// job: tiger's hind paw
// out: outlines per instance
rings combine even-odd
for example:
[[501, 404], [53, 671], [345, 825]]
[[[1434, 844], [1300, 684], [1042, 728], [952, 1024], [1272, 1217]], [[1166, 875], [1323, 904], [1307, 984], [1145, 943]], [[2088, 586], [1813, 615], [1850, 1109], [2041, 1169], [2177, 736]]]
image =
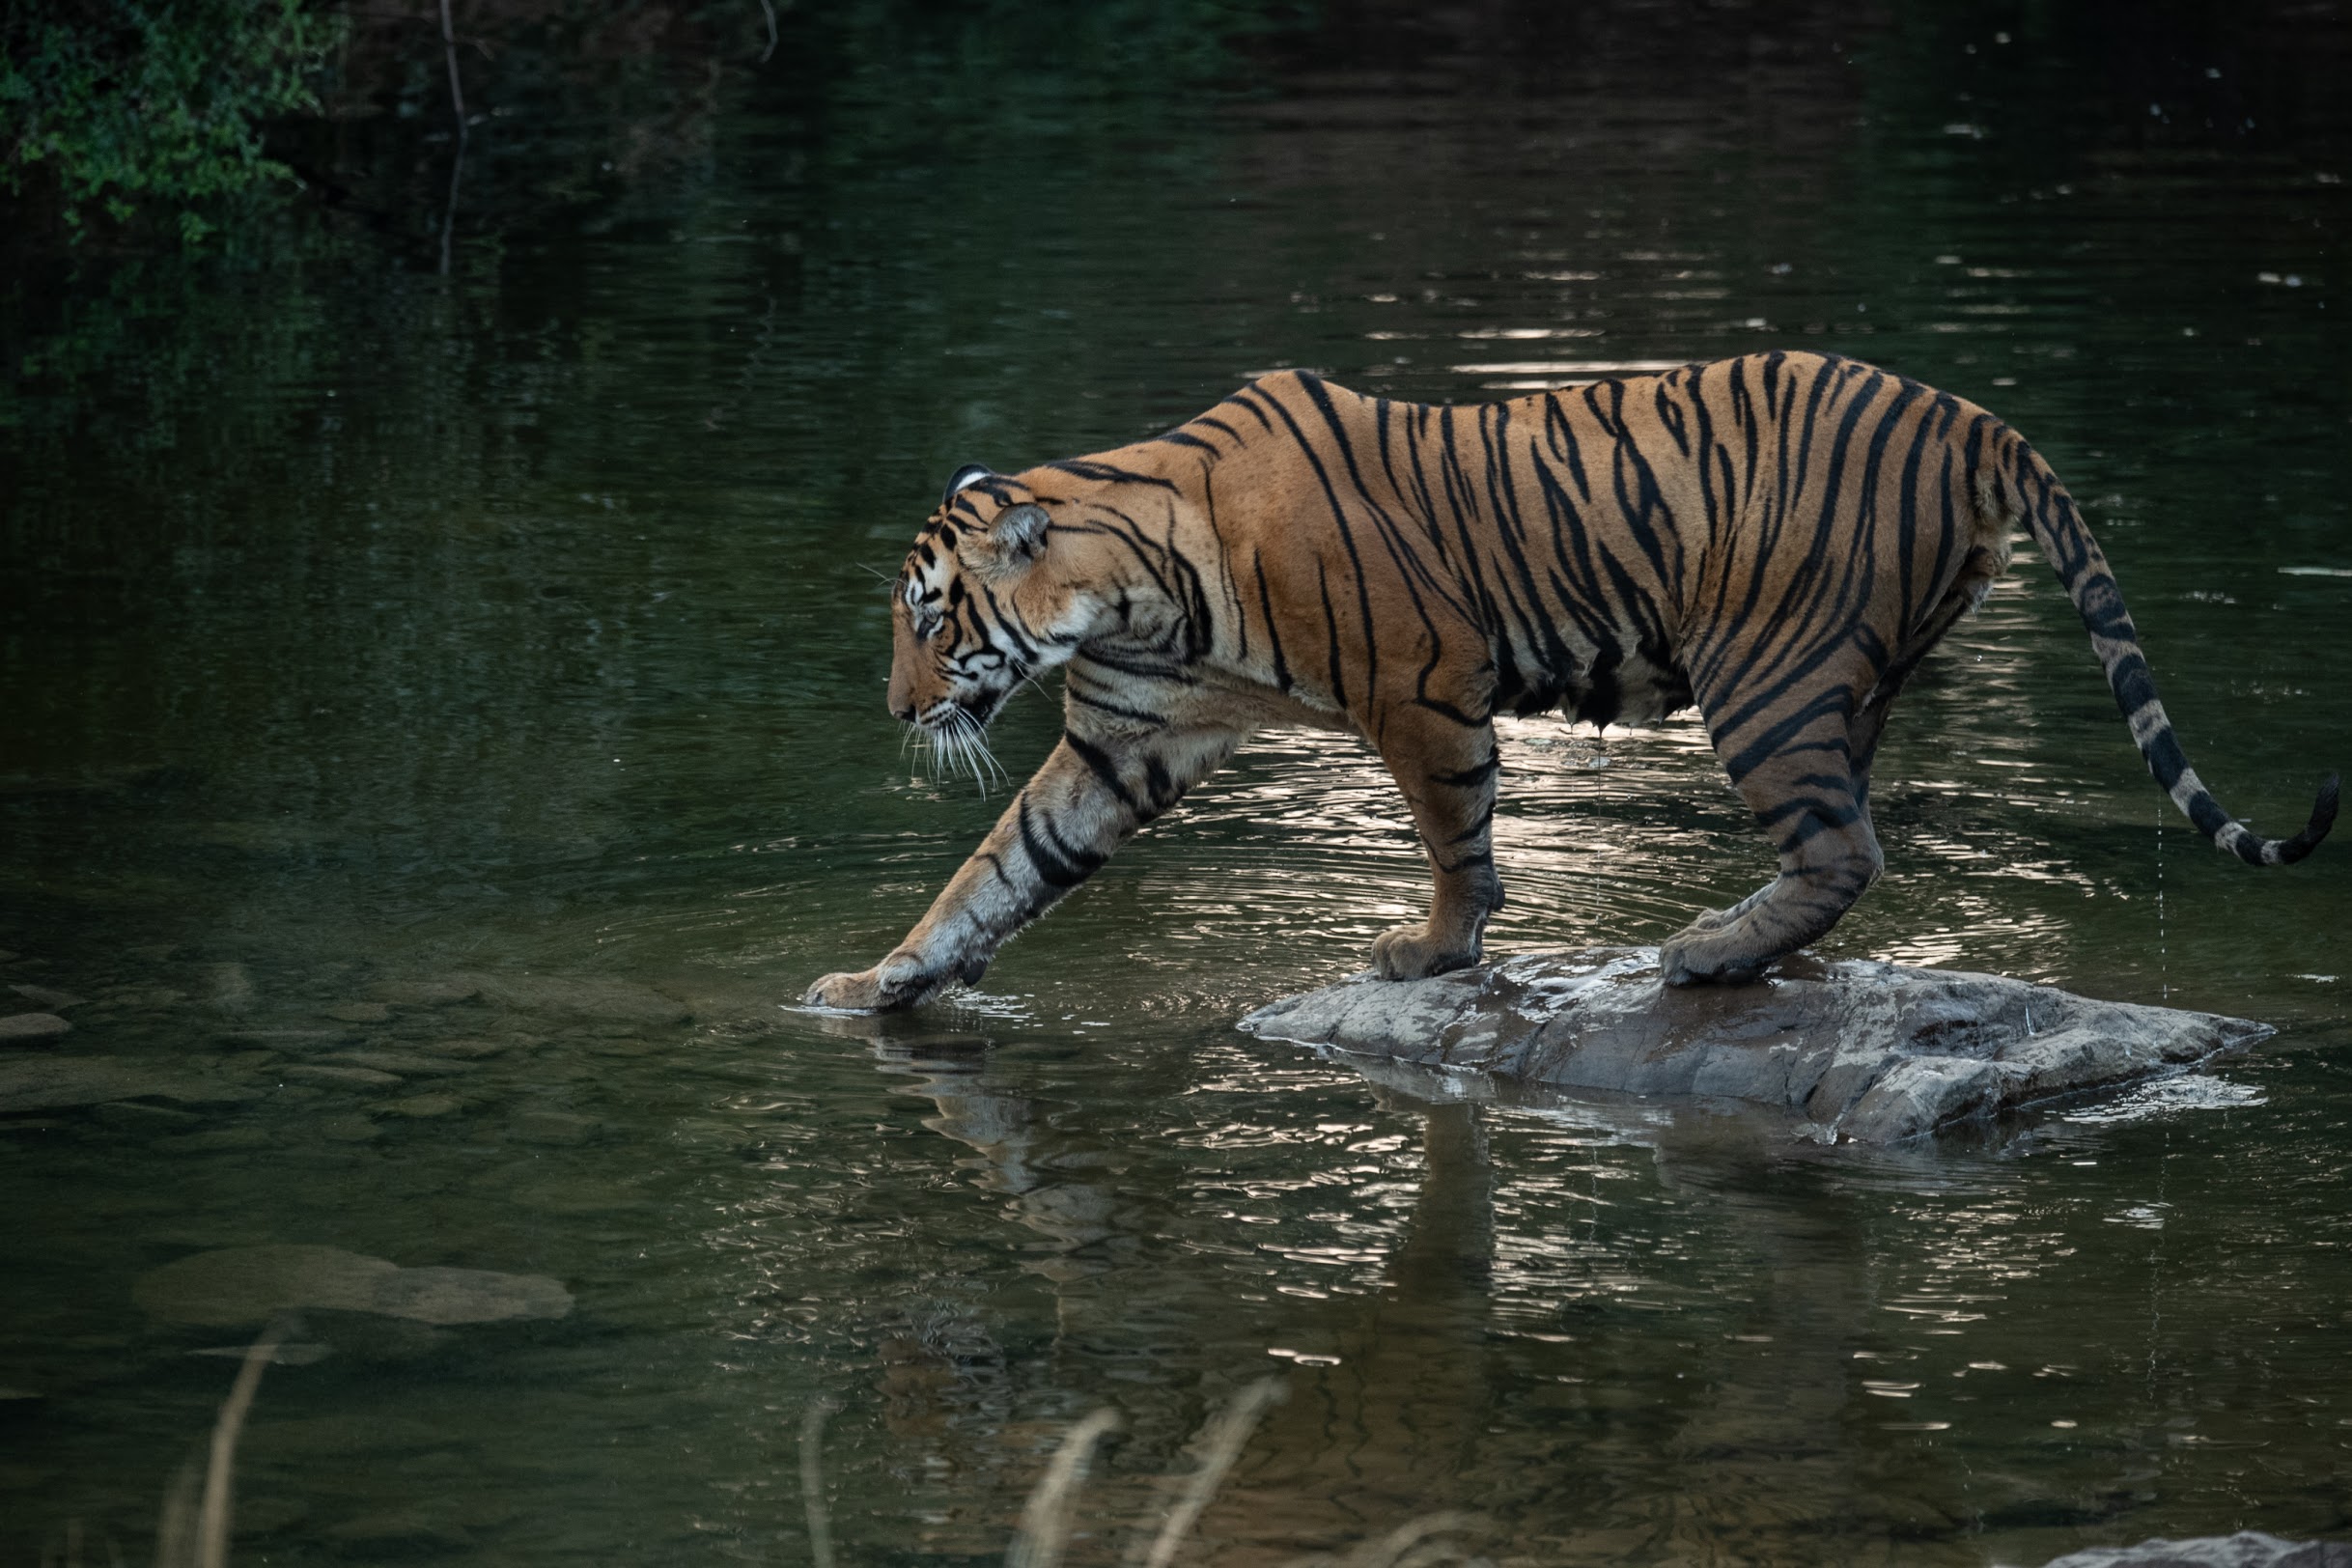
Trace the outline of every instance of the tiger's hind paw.
[[1475, 965], [1483, 955], [1474, 939], [1467, 950], [1441, 942], [1431, 937], [1426, 926], [1396, 927], [1376, 938], [1372, 950], [1372, 969], [1383, 980], [1417, 979]]
[[1679, 987], [1700, 984], [1746, 984], [1758, 978], [1775, 955], [1756, 955], [1744, 944], [1715, 936], [1722, 926], [1710, 929], [1697, 922], [1659, 946], [1659, 964], [1663, 984]]

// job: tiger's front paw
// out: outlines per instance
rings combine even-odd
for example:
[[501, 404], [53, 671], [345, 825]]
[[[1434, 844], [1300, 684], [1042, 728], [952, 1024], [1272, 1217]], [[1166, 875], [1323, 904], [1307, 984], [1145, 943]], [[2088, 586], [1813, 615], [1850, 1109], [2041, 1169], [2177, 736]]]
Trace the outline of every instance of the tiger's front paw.
[[1433, 938], [1426, 925], [1393, 929], [1378, 938], [1372, 947], [1372, 968], [1384, 980], [1418, 979], [1477, 964], [1482, 954], [1474, 940], [1467, 949]]
[[892, 1003], [875, 969], [858, 972], [839, 972], [826, 975], [808, 988], [802, 999], [804, 1005], [853, 1012], [870, 1012], [887, 1010]]
[[803, 996], [803, 1004], [852, 1012], [877, 1012], [898, 1010], [918, 1005], [945, 987], [950, 977], [930, 972], [916, 964], [894, 956], [866, 971], [828, 974], [812, 985]]

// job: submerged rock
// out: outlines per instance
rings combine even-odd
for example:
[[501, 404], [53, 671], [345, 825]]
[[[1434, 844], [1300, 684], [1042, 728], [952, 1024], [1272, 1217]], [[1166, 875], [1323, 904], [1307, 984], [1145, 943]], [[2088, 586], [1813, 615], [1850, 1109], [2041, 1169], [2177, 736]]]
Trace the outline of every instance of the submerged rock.
[[401, 1076], [454, 1076], [471, 1071], [465, 1063], [446, 1059], [389, 1050], [361, 1050], [341, 1051], [323, 1059], [324, 1065], [353, 1067]]
[[214, 1328], [253, 1327], [283, 1310], [312, 1308], [369, 1313], [438, 1326], [564, 1317], [574, 1301], [562, 1284], [551, 1277], [442, 1267], [409, 1268], [330, 1246], [275, 1245], [226, 1248], [195, 1254], [149, 1273], [134, 1285], [134, 1299], [151, 1316], [168, 1322]]
[[1652, 948], [1605, 948], [1513, 957], [1420, 981], [1388, 983], [1362, 976], [1261, 1008], [1241, 1021], [1247, 1032], [1392, 1059], [1419, 1067], [1582, 1091], [1741, 1102], [1795, 1115], [1821, 1140], [1890, 1143], [2031, 1102], [2122, 1084], [2183, 1068], [2273, 1032], [2258, 1022], [2164, 1008], [2097, 1001], [2006, 978], [1863, 961], [1790, 961], [1781, 972], [1751, 986], [1664, 988]]
[[165, 1133], [184, 1132], [201, 1124], [203, 1119], [199, 1114], [174, 1107], [129, 1101], [99, 1104], [93, 1108], [92, 1115], [99, 1122], [118, 1127]]
[[0, 1115], [122, 1101], [160, 1100], [181, 1104], [229, 1104], [258, 1099], [261, 1091], [141, 1059], [107, 1056], [42, 1056], [0, 1059]]
[[2044, 1568], [2352, 1568], [2352, 1544], [2325, 1542], [2292, 1542], [2257, 1531], [2246, 1530], [2228, 1536], [2174, 1540], [2152, 1539], [2132, 1547], [2099, 1548], [2076, 1552], [2052, 1560]]
[[330, 1088], [356, 1089], [393, 1087], [405, 1082], [401, 1076], [367, 1067], [315, 1063], [301, 1063], [288, 1066], [280, 1070], [282, 1077], [290, 1081]]
[[0, 1018], [0, 1044], [24, 1044], [53, 1039], [70, 1032], [73, 1026], [70, 1021], [51, 1013], [32, 1012]]

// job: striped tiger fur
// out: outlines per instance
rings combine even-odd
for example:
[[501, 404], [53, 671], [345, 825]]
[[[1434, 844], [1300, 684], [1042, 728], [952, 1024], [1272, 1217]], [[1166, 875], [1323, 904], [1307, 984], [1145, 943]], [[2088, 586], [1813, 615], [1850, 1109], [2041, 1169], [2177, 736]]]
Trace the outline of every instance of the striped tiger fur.
[[1266, 376], [1176, 431], [1126, 447], [1005, 477], [977, 466], [959, 471], [898, 575], [888, 705], [895, 717], [948, 740], [976, 737], [1024, 678], [1065, 669], [1065, 735], [912, 932], [873, 969], [820, 979], [809, 1003], [860, 1010], [909, 1006], [982, 974], [994, 953], [1266, 724], [1310, 724], [1354, 734], [1375, 749], [1401, 788], [1436, 879], [1429, 918], [1377, 938], [1371, 963], [1385, 978], [1420, 977], [1478, 961], [1483, 926], [1503, 896], [1491, 847], [1499, 758], [1492, 717], [1562, 709], [1580, 720], [1640, 724], [1695, 703], [1731, 781], [1779, 853], [1778, 876], [1731, 909], [1702, 915], [1660, 949], [1666, 981], [1742, 980], [1827, 932], [1883, 870], [1867, 801], [1871, 764], [1892, 699], [1921, 659], [2004, 569], [2020, 522], [2039, 544], [2081, 614], [2134, 739], [2158, 783], [2211, 841], [2251, 863], [2292, 863], [2326, 835], [2338, 804], [2330, 774], [2307, 826], [2288, 840], [2261, 839], [2231, 819], [2186, 763], [2106, 560], [2063, 486], [2021, 436], [1977, 406], [1871, 366], [1822, 354], [1774, 351], [1504, 402], [1435, 406], [1366, 397], [1298, 371]]

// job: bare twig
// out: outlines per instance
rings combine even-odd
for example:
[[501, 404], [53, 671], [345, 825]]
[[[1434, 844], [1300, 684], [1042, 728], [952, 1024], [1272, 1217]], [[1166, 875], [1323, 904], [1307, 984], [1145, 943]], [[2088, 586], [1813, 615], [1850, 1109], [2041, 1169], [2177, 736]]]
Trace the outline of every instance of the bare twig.
[[833, 1568], [834, 1562], [827, 1505], [825, 1495], [822, 1463], [822, 1438], [826, 1419], [839, 1408], [837, 1402], [824, 1395], [811, 1400], [801, 1421], [799, 1447], [800, 1475], [813, 1568]]
[[466, 116], [457, 57], [457, 45], [450, 0], [439, 0], [441, 30], [459, 140], [462, 148], [466, 138]]
[[1130, 1553], [1130, 1568], [1167, 1568], [1207, 1506], [1267, 1408], [1284, 1397], [1287, 1391], [1278, 1378], [1258, 1380], [1241, 1390], [1203, 1431], [1200, 1466], [1176, 1500], [1148, 1548]]
[[1421, 1564], [1464, 1557], [1468, 1554], [1459, 1548], [1431, 1541], [1431, 1537], [1475, 1530], [1485, 1523], [1478, 1516], [1457, 1512], [1440, 1512], [1412, 1520], [1384, 1536], [1358, 1546], [1344, 1561], [1348, 1568], [1398, 1568], [1407, 1561]]
[[235, 1456], [244, 1419], [254, 1400], [263, 1372], [273, 1358], [286, 1330], [283, 1321], [271, 1323], [247, 1349], [231, 1390], [220, 1409], [212, 1434], [198, 1500], [198, 1466], [193, 1459], [178, 1473], [166, 1496], [157, 1528], [156, 1568], [226, 1568], [233, 1523]]
[[197, 1538], [199, 1568], [225, 1568], [232, 1525], [235, 1454], [243, 1422], [255, 1397], [264, 1369], [269, 1364], [286, 1330], [283, 1322], [272, 1322], [248, 1349], [231, 1391], [219, 1414], [211, 1442]]
[[192, 1457], [179, 1470], [167, 1490], [159, 1517], [154, 1560], [155, 1568], [188, 1568], [193, 1561], [197, 1505], [201, 1475], [196, 1460]]
[[452, 266], [455, 210], [468, 136], [467, 118], [463, 100], [450, 0], [439, 0], [441, 29], [456, 125], [457, 143], [442, 228], [439, 272], [446, 277]]
[[1091, 1414], [1073, 1427], [1024, 1505], [1018, 1533], [1006, 1556], [1006, 1568], [1057, 1568], [1071, 1532], [1078, 1490], [1082, 1487], [1095, 1443], [1122, 1422], [1117, 1411], [1106, 1408]]

